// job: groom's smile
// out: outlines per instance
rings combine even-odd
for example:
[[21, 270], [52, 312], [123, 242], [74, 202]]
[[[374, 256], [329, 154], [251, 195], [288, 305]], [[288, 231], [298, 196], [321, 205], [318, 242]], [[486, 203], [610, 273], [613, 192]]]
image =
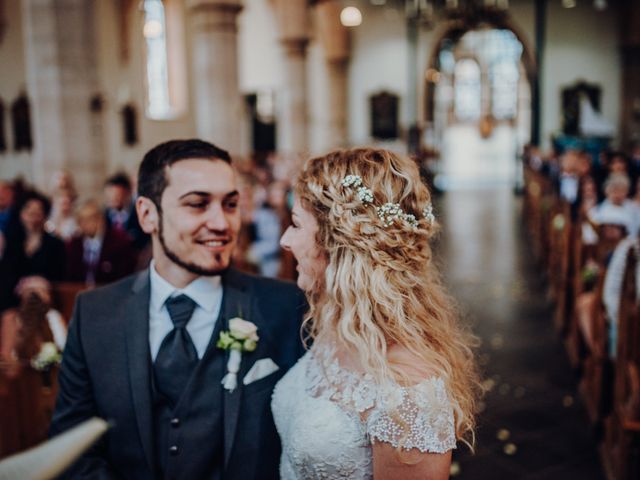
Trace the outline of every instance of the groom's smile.
[[168, 184], [162, 196], [158, 222], [156, 249], [158, 254], [154, 251], [157, 267], [171, 272], [177, 283], [189, 282], [199, 275], [218, 275], [228, 268], [236, 245], [241, 222], [238, 204], [239, 195], [234, 171], [228, 163], [220, 160], [198, 159], [188, 159], [176, 163], [166, 170]]

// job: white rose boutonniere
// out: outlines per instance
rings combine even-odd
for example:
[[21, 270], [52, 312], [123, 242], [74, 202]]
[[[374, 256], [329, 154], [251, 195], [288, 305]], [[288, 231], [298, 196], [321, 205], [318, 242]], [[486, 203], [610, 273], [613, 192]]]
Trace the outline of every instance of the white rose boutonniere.
[[224, 377], [221, 382], [226, 390], [233, 392], [237, 385], [237, 375], [240, 365], [242, 356], [242, 352], [251, 352], [256, 349], [259, 338], [257, 334], [257, 326], [253, 323], [238, 317], [229, 320], [229, 330], [221, 332], [218, 340], [216, 346], [221, 349], [230, 351], [229, 359], [227, 365], [227, 373]]

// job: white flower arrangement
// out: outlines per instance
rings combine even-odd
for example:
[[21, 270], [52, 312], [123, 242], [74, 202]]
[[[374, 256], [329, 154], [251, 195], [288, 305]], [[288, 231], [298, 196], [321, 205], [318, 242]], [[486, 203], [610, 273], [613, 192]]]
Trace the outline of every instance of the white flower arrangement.
[[[408, 214], [403, 211], [399, 204], [395, 203], [387, 203], [376, 208], [376, 212], [384, 227], [390, 227], [397, 221], [403, 221], [410, 225], [412, 228], [417, 229], [419, 225], [418, 219], [412, 214]], [[373, 192], [363, 184], [361, 176], [356, 175], [347, 175], [341, 182], [342, 186], [348, 188], [355, 188], [359, 200], [364, 204], [371, 204], [374, 200]], [[433, 213], [433, 206], [429, 203], [424, 208], [422, 212], [423, 216], [428, 223], [432, 225], [435, 223], [435, 216]]]
[[229, 320], [229, 330], [221, 332], [218, 340], [216, 344], [217, 347], [224, 350], [230, 350], [229, 359], [227, 365], [227, 373], [224, 377], [221, 382], [227, 391], [233, 392], [237, 386], [237, 377], [242, 357], [242, 352], [251, 352], [256, 349], [259, 338], [257, 334], [257, 326], [253, 323], [238, 317]]
[[38, 354], [32, 358], [30, 363], [33, 368], [38, 371], [45, 371], [51, 368], [52, 366], [60, 364], [62, 359], [62, 355], [54, 342], [44, 342]]

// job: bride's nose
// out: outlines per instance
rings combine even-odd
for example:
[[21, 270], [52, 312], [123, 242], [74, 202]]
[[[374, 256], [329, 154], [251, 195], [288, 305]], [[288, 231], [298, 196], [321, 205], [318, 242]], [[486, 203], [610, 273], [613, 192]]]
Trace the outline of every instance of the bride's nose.
[[290, 245], [290, 231], [291, 227], [288, 227], [285, 231], [280, 240], [280, 246], [285, 250], [289, 251], [291, 250]]

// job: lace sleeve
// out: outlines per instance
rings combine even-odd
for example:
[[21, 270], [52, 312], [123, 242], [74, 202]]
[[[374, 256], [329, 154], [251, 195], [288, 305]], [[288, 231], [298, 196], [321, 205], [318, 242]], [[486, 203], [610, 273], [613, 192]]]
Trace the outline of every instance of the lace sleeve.
[[443, 453], [454, 448], [456, 443], [453, 410], [442, 379], [432, 378], [412, 387], [391, 386], [383, 390], [379, 396], [376, 404], [367, 416], [367, 430], [372, 442], [379, 441], [388, 443], [395, 447], [400, 446], [405, 449], [416, 448], [422, 452]]

